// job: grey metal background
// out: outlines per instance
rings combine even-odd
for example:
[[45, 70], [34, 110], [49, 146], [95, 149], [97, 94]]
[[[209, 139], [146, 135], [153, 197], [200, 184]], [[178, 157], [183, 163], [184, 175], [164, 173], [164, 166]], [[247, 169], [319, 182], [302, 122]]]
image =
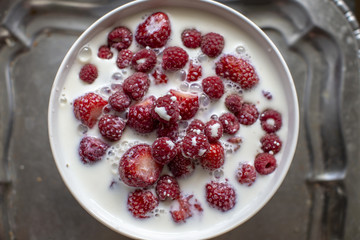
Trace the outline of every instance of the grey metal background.
[[[359, 85], [359, 53], [360, 34], [357, 21], [342, 0], [223, 0], [226, 4], [240, 11], [260, 26], [276, 44], [284, 56], [292, 72], [299, 98], [301, 115], [301, 125], [299, 141], [294, 161], [284, 182], [273, 198], [262, 210], [246, 223], [232, 231], [215, 239], [278, 239], [310, 239], [360, 239], [360, 174], [359, 116], [360, 112]], [[55, 74], [66, 52], [83, 30], [103, 14], [128, 1], [92, 0], [63, 1], [49, 0], [34, 0], [22, 1], [0, 0], [0, 239], [38, 240], [109, 239], [128, 239], [108, 229], [89, 215], [75, 200], [66, 188], [56, 168], [49, 146], [47, 128], [47, 110], [50, 91]]]

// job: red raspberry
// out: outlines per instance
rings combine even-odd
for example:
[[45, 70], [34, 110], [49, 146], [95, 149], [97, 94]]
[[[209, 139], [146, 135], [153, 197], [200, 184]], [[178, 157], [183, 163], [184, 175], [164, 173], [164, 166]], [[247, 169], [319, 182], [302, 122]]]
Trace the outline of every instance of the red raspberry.
[[119, 50], [118, 56], [116, 62], [118, 68], [122, 69], [126, 68], [130, 66], [133, 55], [134, 55], [132, 51], [128, 49], [124, 49], [120, 51]]
[[181, 37], [181, 39], [185, 47], [192, 48], [196, 48], [200, 47], [202, 38], [201, 37], [201, 32], [195, 29], [186, 29], [182, 32]]
[[187, 93], [171, 89], [170, 94], [176, 97], [179, 104], [180, 114], [182, 120], [188, 120], [195, 116], [199, 108], [199, 98], [197, 94]]
[[79, 146], [79, 154], [83, 163], [93, 163], [99, 161], [105, 155], [107, 150], [109, 147], [109, 145], [101, 140], [95, 137], [86, 136], [82, 138], [82, 139]]
[[200, 203], [198, 201], [193, 195], [190, 195], [186, 196], [181, 196], [181, 197], [177, 199], [178, 203], [178, 207], [179, 206], [177, 210], [175, 210], [171, 208], [170, 212], [173, 219], [176, 223], [182, 222], [186, 222], [186, 218], [187, 219], [193, 216], [194, 212], [201, 213], [203, 210]]
[[177, 151], [177, 147], [176, 145], [170, 138], [166, 137], [162, 137], [155, 140], [152, 145], [152, 154], [156, 162], [162, 165], [166, 165], [168, 163], [173, 159], [174, 159], [178, 152]]
[[210, 145], [207, 138], [204, 134], [198, 134], [194, 132], [192, 132], [188, 134], [183, 138], [181, 146], [181, 150], [183, 155], [188, 158], [197, 159], [203, 156], [204, 156], [209, 149]]
[[157, 59], [156, 53], [153, 50], [149, 49], [142, 49], [133, 55], [132, 62], [132, 66], [136, 71], [141, 72], [147, 72], [151, 71], [154, 67], [156, 63]]
[[151, 113], [153, 106], [153, 105], [156, 100], [155, 96], [150, 96], [143, 101], [134, 105], [132, 105], [129, 109], [129, 111], [127, 125], [136, 131], [140, 133], [149, 133], [153, 131], [156, 127], [157, 123], [153, 118]]
[[205, 126], [205, 125], [202, 121], [198, 119], [194, 119], [189, 125], [186, 130], [186, 132], [187, 134], [191, 132], [196, 132], [198, 134], [203, 133]]
[[132, 37], [132, 32], [126, 27], [120, 26], [122, 27], [118, 27], [111, 31], [108, 35], [108, 45], [111, 47], [115, 48], [119, 51], [121, 51], [123, 49], [127, 49], [131, 45], [133, 36]]
[[150, 216], [151, 211], [152, 211], [158, 206], [159, 200], [154, 196], [152, 192], [148, 190], [144, 190], [138, 189], [128, 195], [127, 207], [128, 209], [132, 214], [135, 218], [149, 218]]
[[124, 111], [130, 106], [131, 102], [131, 100], [129, 96], [125, 94], [121, 86], [121, 88], [110, 96], [108, 102], [109, 100], [109, 103], [113, 109], [119, 112], [123, 112]]
[[165, 123], [161, 123], [161, 121], [157, 130], [157, 137], [167, 137], [171, 139], [173, 141], [177, 141], [179, 133], [179, 126], [177, 122]]
[[225, 133], [233, 135], [234, 134], [240, 129], [240, 125], [238, 120], [234, 114], [230, 113], [225, 113], [221, 115], [219, 119], [223, 127]]
[[204, 54], [208, 56], [213, 58], [219, 56], [221, 53], [224, 47], [225, 42], [223, 36], [217, 33], [214, 33], [212, 32], [207, 34], [202, 37], [201, 45], [201, 49]]
[[256, 172], [254, 166], [251, 165], [246, 163], [242, 163], [244, 164], [240, 164], [239, 167], [236, 172], [236, 178], [239, 183], [242, 184], [249, 186], [250, 186], [255, 182], [256, 178]]
[[266, 153], [261, 153], [256, 156], [254, 163], [255, 168], [258, 173], [262, 175], [267, 175], [271, 173], [276, 169], [277, 165], [276, 159], [275, 158], [272, 154]]
[[73, 104], [75, 117], [79, 120], [85, 125], [91, 128], [95, 125], [99, 116], [101, 115], [103, 107], [107, 104], [106, 100], [102, 99], [102, 97], [94, 93], [88, 93], [76, 99], [75, 100]]
[[280, 151], [282, 146], [282, 142], [278, 136], [274, 133], [270, 133], [272, 134], [267, 134], [260, 139], [261, 145], [262, 145], [261, 148], [263, 151], [274, 155]]
[[223, 133], [223, 127], [221, 122], [217, 120], [212, 119], [205, 124], [204, 133], [208, 139], [209, 143], [213, 143], [217, 141], [222, 137]]
[[81, 69], [79, 75], [79, 77], [81, 80], [90, 84], [94, 82], [98, 76], [98, 71], [96, 66], [92, 64], [85, 64]]
[[152, 74], [153, 78], [154, 76], [154, 81], [156, 85], [161, 84], [166, 84], [168, 82], [168, 78], [166, 74], [161, 70], [159, 69], [155, 69], [155, 70]]
[[217, 76], [210, 76], [212, 77], [208, 77], [202, 80], [202, 87], [204, 92], [208, 95], [210, 99], [214, 99], [216, 100], [221, 98], [225, 91], [224, 85], [221, 79]]
[[101, 135], [105, 138], [111, 141], [117, 141], [121, 139], [121, 137], [126, 125], [122, 118], [112, 115], [104, 115], [104, 116], [100, 118], [98, 125]]
[[281, 128], [282, 124], [282, 117], [280, 113], [275, 110], [271, 109], [269, 109], [260, 114], [260, 119], [262, 128], [268, 133], [273, 133], [277, 131]]
[[241, 111], [242, 103], [243, 105], [243, 100], [241, 96], [237, 94], [230, 94], [232, 95], [228, 95], [225, 100], [225, 105], [229, 111], [236, 115]]
[[184, 157], [181, 152], [177, 154], [177, 155], [173, 160], [168, 163], [168, 167], [171, 172], [174, 176], [175, 177], [183, 177], [188, 176], [194, 171], [195, 167], [195, 165], [192, 159]]
[[147, 75], [147, 74], [140, 72], [136, 72], [124, 80], [123, 87], [125, 93], [132, 99], [137, 101], [142, 99], [145, 94], [146, 94], [148, 90], [150, 85], [150, 81]]
[[144, 22], [139, 25], [136, 31], [135, 38], [138, 43], [144, 47], [148, 46], [151, 48], [160, 48], [164, 46], [167, 42], [170, 36], [171, 32], [171, 26], [170, 21], [168, 17], [165, 13], [160, 12], [156, 12], [146, 18]]
[[209, 151], [200, 159], [200, 162], [203, 168], [212, 171], [221, 167], [222, 166], [223, 166], [225, 159], [225, 154], [224, 149], [219, 141], [215, 143], [212, 143], [211, 142]]
[[240, 124], [247, 125], [251, 125], [256, 122], [259, 116], [259, 113], [255, 105], [250, 103], [244, 103], [238, 115], [237, 116]]
[[230, 55], [226, 55], [222, 57], [216, 64], [216, 74], [221, 77], [228, 79], [240, 85], [242, 89], [247, 90], [251, 89], [257, 85], [259, 81], [258, 76], [254, 68], [250, 63], [243, 59]]
[[179, 118], [180, 114], [179, 105], [175, 97], [171, 95], [166, 95], [158, 98], [155, 103], [152, 112], [152, 116], [159, 121], [164, 123], [175, 122], [179, 120]]
[[234, 188], [227, 182], [217, 182], [211, 181], [210, 183], [206, 184], [205, 188], [206, 192], [206, 199], [210, 206], [215, 208], [221, 211], [225, 212], [231, 209], [235, 206], [236, 202], [236, 193]]
[[177, 181], [174, 177], [168, 175], [164, 175], [159, 178], [159, 179], [156, 186], [156, 193], [159, 199], [159, 200], [164, 201], [167, 199], [171, 199], [174, 200], [179, 198], [180, 196], [180, 189], [179, 185]]
[[202, 75], [202, 67], [201, 65], [197, 65], [192, 61], [190, 61], [188, 73], [186, 77], [186, 80], [189, 82], [197, 81]]
[[105, 45], [101, 46], [98, 50], [98, 54], [97, 54], [99, 58], [104, 59], [111, 59], [113, 56], [113, 54], [108, 46]]
[[179, 47], [175, 46], [171, 47], [168, 47], [164, 50], [162, 60], [162, 67], [164, 70], [175, 71], [182, 69], [186, 64], [188, 61], [189, 57], [186, 51]]
[[119, 167], [119, 172], [121, 180], [128, 186], [137, 187], [147, 187], [152, 185], [159, 179], [160, 173], [162, 169], [162, 165], [158, 164], [152, 156], [151, 151], [151, 146], [144, 144], [140, 144], [132, 147], [124, 153], [120, 160]]

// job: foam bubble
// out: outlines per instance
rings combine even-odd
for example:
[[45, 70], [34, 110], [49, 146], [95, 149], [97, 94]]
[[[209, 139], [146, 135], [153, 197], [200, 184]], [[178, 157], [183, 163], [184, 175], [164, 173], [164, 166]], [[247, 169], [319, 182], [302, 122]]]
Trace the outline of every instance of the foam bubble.
[[79, 51], [78, 56], [79, 61], [84, 63], [88, 62], [91, 58], [92, 52], [90, 48], [85, 46], [86, 47], [84, 47]]

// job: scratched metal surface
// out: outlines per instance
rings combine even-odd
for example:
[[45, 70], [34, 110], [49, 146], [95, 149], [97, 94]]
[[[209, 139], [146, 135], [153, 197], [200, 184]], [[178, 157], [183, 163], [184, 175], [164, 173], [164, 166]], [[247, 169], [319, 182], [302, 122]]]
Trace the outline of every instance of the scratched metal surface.
[[[269, 203], [249, 221], [230, 232], [215, 239], [296, 239], [360, 239], [360, 200], [359, 125], [359, 52], [360, 34], [357, 21], [342, 0], [242, 0], [222, 1], [245, 14], [262, 28], [276, 44], [284, 56], [293, 75], [300, 103], [301, 123], [299, 142], [293, 163], [283, 184]], [[128, 1], [64, 0], [34, 0], [22, 1], [0, 0], [0, 239], [40, 240], [105, 239], [128, 239], [104, 227], [82, 209], [66, 188], [55, 166], [48, 141], [47, 128], [47, 112], [49, 93], [56, 71], [68, 49], [83, 30], [103, 14]]]

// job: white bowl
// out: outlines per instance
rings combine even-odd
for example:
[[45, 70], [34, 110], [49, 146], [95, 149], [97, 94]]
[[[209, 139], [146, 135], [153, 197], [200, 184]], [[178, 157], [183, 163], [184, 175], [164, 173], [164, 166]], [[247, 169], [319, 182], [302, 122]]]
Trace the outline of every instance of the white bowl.
[[[295, 150], [297, 141], [299, 124], [299, 113], [296, 93], [292, 78], [284, 60], [275, 46], [267, 36], [253, 23], [237, 11], [214, 1], [200, 0], [170, 0], [166, 1], [160, 0], [141, 0], [126, 4], [112, 11], [101, 18], [88, 28], [75, 42], [65, 57], [57, 73], [52, 89], [49, 105], [48, 122], [50, 142], [55, 162], [64, 181], [68, 188], [84, 209], [101, 222], [113, 230], [125, 235], [136, 238], [157, 239], [192, 239], [209, 238], [226, 232], [238, 226], [250, 218], [262, 208], [274, 194], [282, 182], [290, 166]], [[67, 131], [59, 122], [59, 116], [62, 112], [59, 102], [66, 78], [81, 49], [95, 36], [100, 32], [112, 26], [119, 21], [119, 18], [126, 17], [144, 11], [153, 12], [158, 9], [162, 9], [168, 7], [172, 8], [177, 7], [203, 11], [224, 19], [246, 33], [260, 49], [266, 59], [270, 59], [271, 66], [279, 77], [280, 84], [286, 100], [288, 116], [284, 117], [287, 130], [284, 134], [286, 140], [283, 145], [278, 167], [269, 180], [269, 187], [259, 193], [247, 206], [232, 214], [223, 221], [208, 227], [188, 229], [180, 226], [169, 232], [155, 229], [148, 225], [143, 228], [141, 222], [136, 224], [108, 211], [97, 199], [90, 196], [88, 190], [84, 189], [78, 176], [72, 171], [67, 154], [68, 149], [64, 149], [59, 136]]]

